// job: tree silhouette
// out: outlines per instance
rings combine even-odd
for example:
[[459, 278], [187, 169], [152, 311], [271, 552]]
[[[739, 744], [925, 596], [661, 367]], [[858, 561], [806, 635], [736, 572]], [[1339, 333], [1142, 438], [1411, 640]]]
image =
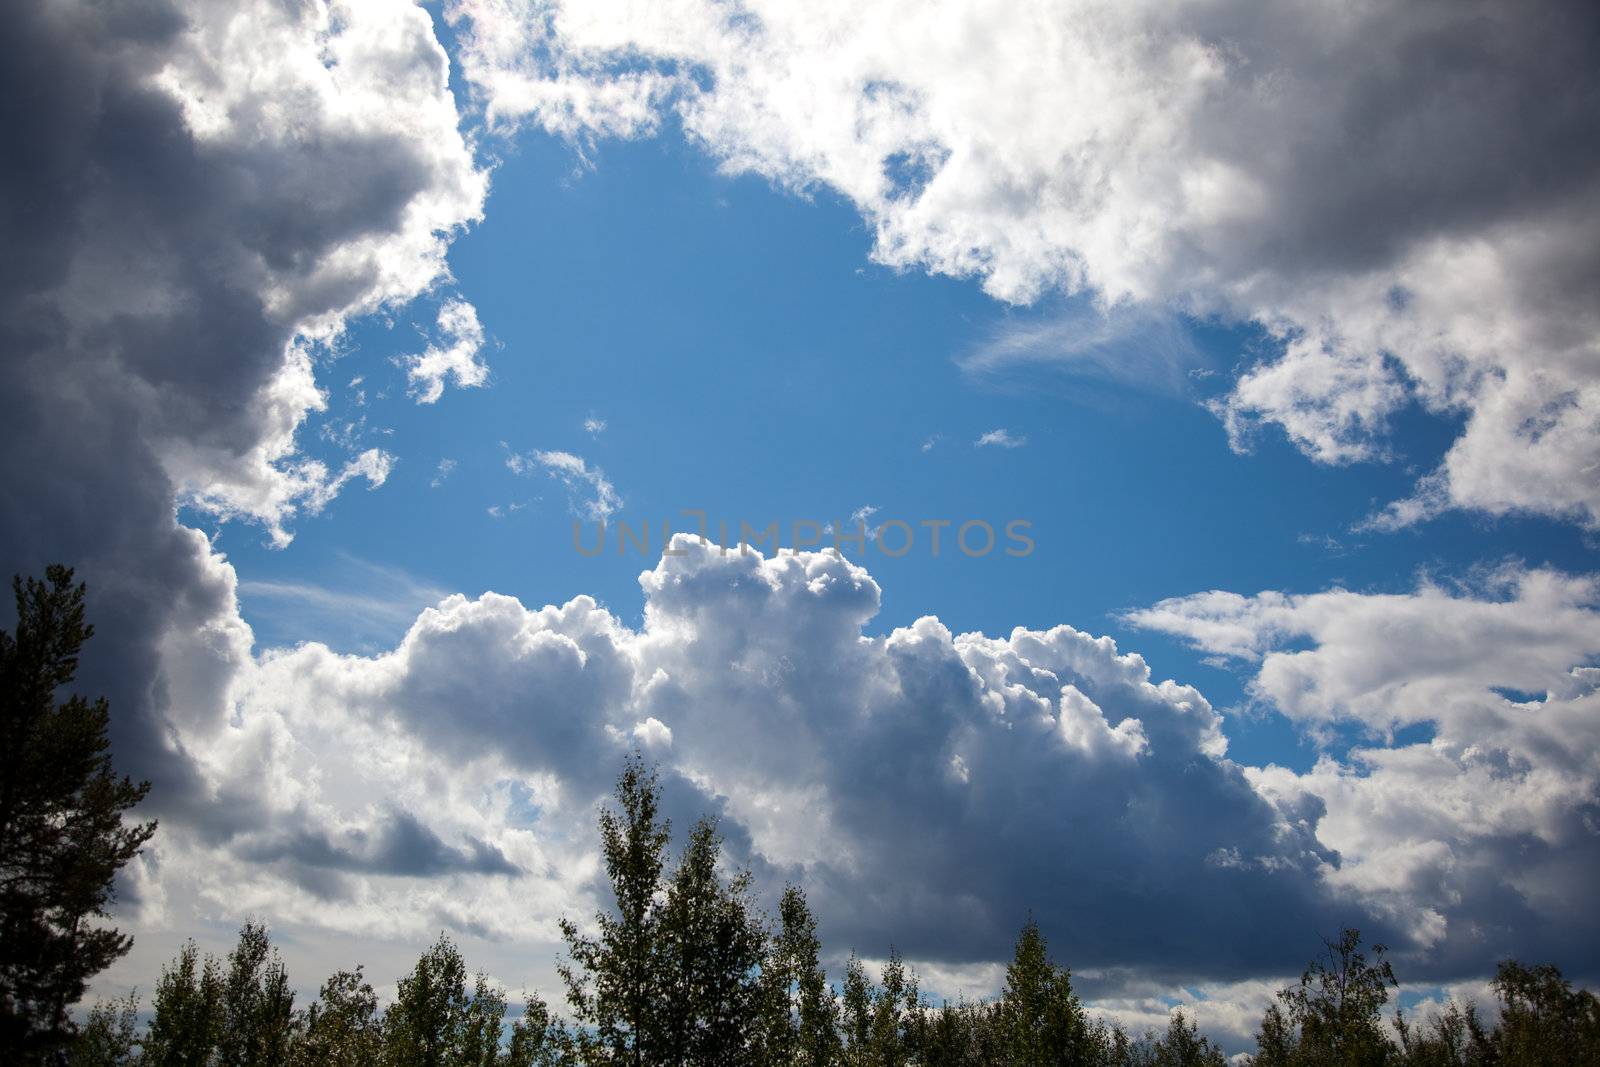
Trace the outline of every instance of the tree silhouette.
[[0, 1062], [32, 1062], [64, 1044], [74, 1030], [67, 1011], [83, 996], [89, 979], [130, 950], [132, 938], [95, 922], [106, 917], [116, 872], [137, 854], [155, 831], [155, 823], [128, 825], [123, 816], [144, 798], [150, 786], [114, 775], [106, 731], [110, 711], [104, 698], [90, 701], [74, 694], [58, 704], [55, 693], [74, 679], [81, 648], [94, 631], [84, 620], [84, 585], [72, 585], [72, 570], [58, 565], [47, 568], [45, 581], [14, 579], [17, 617], [15, 633], [0, 631]]

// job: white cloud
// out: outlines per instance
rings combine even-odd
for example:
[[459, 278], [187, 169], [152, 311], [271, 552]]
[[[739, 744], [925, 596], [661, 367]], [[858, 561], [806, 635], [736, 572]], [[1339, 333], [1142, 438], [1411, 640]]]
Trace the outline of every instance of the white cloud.
[[597, 436], [605, 431], [607, 427], [607, 420], [594, 415], [587, 416], [583, 423], [583, 429], [592, 436]]
[[[1313, 799], [1326, 807], [1316, 836], [1344, 859], [1328, 882], [1393, 914], [1417, 941], [1434, 942], [1440, 959], [1518, 955], [1524, 958], [1555, 958], [1600, 944], [1600, 927], [1572, 892], [1600, 866], [1600, 675], [1600, 587], [1593, 578], [1508, 567], [1483, 578], [1479, 586], [1452, 591], [1426, 582], [1408, 594], [1364, 594], [1340, 590], [1301, 596], [1269, 592], [1250, 597], [1214, 592], [1166, 601], [1129, 617], [1139, 625], [1181, 636], [1200, 648], [1252, 666], [1251, 693], [1322, 737], [1341, 724], [1355, 725], [1364, 736], [1342, 761], [1326, 755], [1306, 774], [1271, 765], [1246, 771], [1258, 789], [1284, 803]], [[1395, 732], [1410, 727], [1425, 730], [1423, 739], [1397, 743]]]
[[[1195, 688], [1153, 678], [1142, 658], [1072, 627], [954, 635], [934, 617], [868, 637], [880, 590], [865, 570], [831, 553], [726, 553], [679, 534], [671, 555], [643, 575], [644, 624], [632, 629], [587, 596], [533, 611], [505, 595], [447, 596], [421, 614], [391, 652], [342, 656], [317, 643], [269, 651], [237, 667], [229, 717], [177, 723], [208, 792], [207, 818], [165, 826], [138, 894], [167, 918], [141, 951], [171, 950], [201, 915], [260, 914], [304, 945], [304, 931], [404, 945], [445, 926], [468, 931], [520, 975], [547, 982], [558, 917], [591, 913], [599, 896], [591, 819], [624, 752], [639, 745], [663, 763], [667, 810], [680, 830], [705, 811], [719, 815], [737, 861], [752, 865], [763, 893], [793, 879], [807, 884], [832, 951], [880, 952], [889, 941], [952, 987], [980, 982], [1031, 911], [1098, 1007], [1128, 1023], [1156, 1022], [1178, 997], [1203, 1026], [1238, 1038], [1258, 1016], [1262, 994], [1305, 962], [1314, 935], [1350, 922], [1394, 946], [1404, 975], [1418, 979], [1480, 973], [1507, 952], [1562, 961], [1600, 942], [1586, 905], [1594, 862], [1600, 673], [1578, 665], [1600, 653], [1594, 584], [1542, 571], [1504, 571], [1483, 592], [1206, 596], [1166, 602], [1135, 620], [1255, 667], [1254, 692], [1304, 723], [1357, 720], [1375, 739], [1303, 773], [1230, 761], [1219, 715]], [[1432, 739], [1385, 745], [1387, 730], [1427, 722]]]
[[1008, 449], [1022, 448], [1027, 442], [1026, 436], [1014, 435], [1006, 428], [998, 428], [984, 433], [975, 440], [974, 447], [998, 447]]
[[[1429, 485], [1436, 504], [1499, 513], [1526, 511], [1600, 524], [1600, 210], [1600, 150], [1590, 133], [1594, 124], [1595, 11], [1582, 5], [1382, 2], [1334, 10], [1321, 3], [1157, 5], [1104, 0], [973, 0], [950, 7], [914, 3], [649, 3], [633, 0], [524, 6], [508, 0], [453, 0], [447, 11], [462, 39], [462, 63], [497, 125], [532, 122], [565, 137], [650, 135], [668, 113], [730, 173], [755, 173], [792, 190], [826, 186], [856, 205], [873, 232], [878, 263], [978, 278], [997, 299], [1027, 303], [1050, 291], [1087, 294], [1112, 316], [1184, 314], [1258, 323], [1282, 351], [1242, 373], [1218, 408], [1240, 448], [1260, 422], [1278, 425], [1313, 459], [1334, 464], [1387, 457], [1389, 421], [1409, 402], [1466, 423]], [[1438, 509], [1401, 505], [1390, 521], [1417, 521]]]
[[433, 404], [441, 398], [447, 378], [452, 378], [459, 388], [481, 387], [488, 379], [488, 366], [478, 358], [486, 338], [474, 307], [462, 299], [450, 299], [441, 304], [436, 325], [443, 345], [430, 344], [423, 354], [402, 357], [410, 384], [409, 392], [419, 404]]
[[1148, 306], [1132, 304], [1103, 308], [1083, 300], [1044, 317], [1015, 316], [1003, 321], [987, 338], [956, 361], [967, 374], [992, 377], [1047, 371], [1081, 384], [1114, 384], [1135, 390], [1182, 396], [1190, 393], [1195, 371], [1206, 371], [1208, 360], [1191, 339], [1187, 327], [1175, 315], [1153, 312]]
[[591, 466], [582, 458], [570, 452], [535, 450], [527, 454], [509, 453], [506, 465], [514, 474], [525, 475], [541, 470], [562, 481], [573, 495], [573, 508], [591, 521], [604, 522], [623, 506], [623, 500], [600, 468]]
[[437, 464], [434, 476], [430, 482], [430, 488], [438, 488], [443, 485], [457, 467], [457, 461], [449, 458], [443, 458]]
[[[933, 617], [873, 638], [863, 631], [880, 598], [867, 572], [834, 554], [727, 554], [680, 534], [677, 551], [640, 578], [647, 597], [643, 627], [630, 629], [588, 597], [532, 611], [507, 596], [447, 597], [421, 614], [392, 652], [342, 656], [317, 643], [266, 652], [236, 676], [231, 720], [182, 733], [210, 791], [209, 819], [166, 829], [155, 845], [156, 879], [176, 930], [185, 914], [260, 914], [288, 929], [413, 940], [468, 919], [482, 936], [544, 946], [560, 916], [593, 910], [593, 812], [626, 750], [638, 744], [664, 763], [668, 810], [681, 830], [702, 812], [719, 813], [737, 859], [754, 865], [765, 892], [794, 877], [807, 882], [831, 945], [881, 952], [890, 939], [910, 956], [955, 966], [1001, 955], [1030, 910], [1058, 934], [1060, 955], [1078, 966], [1154, 965], [1166, 973], [1211, 974], [1280, 963], [1288, 934], [1317, 925], [1326, 861], [1295, 812], [1264, 801], [1225, 755], [1219, 717], [1192, 687], [1153, 681], [1141, 658], [1067, 626], [1000, 637], [951, 633]], [[1242, 931], [1220, 957], [1213, 942], [1173, 940], [1194, 924]], [[1206, 860], [1225, 847], [1254, 862], [1229, 870]], [[1154, 934], [1133, 944], [1118, 931], [1135, 920]], [[1091, 927], [1070, 918], [1088, 907], [1101, 918]]]

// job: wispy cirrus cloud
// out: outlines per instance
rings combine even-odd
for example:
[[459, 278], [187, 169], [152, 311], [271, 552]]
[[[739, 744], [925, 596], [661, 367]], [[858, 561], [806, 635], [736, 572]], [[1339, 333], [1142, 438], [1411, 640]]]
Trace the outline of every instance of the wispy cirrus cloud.
[[574, 510], [593, 521], [604, 522], [623, 506], [623, 500], [603, 471], [574, 453], [556, 450], [534, 450], [524, 454], [510, 451], [506, 460], [507, 467], [515, 474], [526, 475], [543, 472], [561, 481], [568, 489]]
[[1014, 449], [1024, 447], [1027, 443], [1026, 436], [1014, 434], [1006, 428], [996, 428], [980, 435], [974, 442], [974, 447], [981, 448], [993, 447], [1005, 449]]
[[1130, 303], [1102, 309], [1092, 300], [1076, 300], [1054, 313], [1043, 315], [1012, 315], [1000, 321], [982, 342], [956, 359], [963, 372], [992, 380], [1045, 373], [1084, 384], [1113, 385], [1130, 390], [1184, 396], [1191, 394], [1197, 371], [1208, 371], [1211, 361], [1195, 343], [1181, 316]]

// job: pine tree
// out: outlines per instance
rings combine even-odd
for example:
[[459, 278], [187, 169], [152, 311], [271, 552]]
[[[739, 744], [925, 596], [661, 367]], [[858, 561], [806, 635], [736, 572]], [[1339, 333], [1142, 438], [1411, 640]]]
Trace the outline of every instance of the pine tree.
[[84, 620], [84, 585], [73, 586], [71, 569], [51, 565], [44, 581], [15, 579], [16, 633], [0, 631], [0, 1060], [13, 1064], [37, 1060], [49, 1049], [62, 1048], [74, 1030], [67, 1010], [82, 997], [89, 979], [127, 952], [133, 939], [95, 921], [106, 917], [116, 872], [135, 856], [155, 831], [155, 824], [126, 825], [123, 815], [144, 798], [150, 786], [114, 776], [106, 731], [110, 711], [104, 698], [90, 702], [76, 694], [57, 704], [56, 692], [74, 679], [81, 649], [94, 631]]
[[997, 1017], [1007, 1063], [1018, 1065], [1073, 1064], [1086, 1061], [1090, 1042], [1089, 1028], [1080, 1003], [1072, 990], [1069, 972], [1049, 960], [1046, 942], [1036, 923], [1029, 919], [1018, 937]]

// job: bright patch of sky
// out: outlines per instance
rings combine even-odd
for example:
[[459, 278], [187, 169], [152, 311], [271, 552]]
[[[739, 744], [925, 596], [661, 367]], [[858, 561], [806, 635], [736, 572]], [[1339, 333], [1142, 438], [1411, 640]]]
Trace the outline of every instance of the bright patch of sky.
[[[1315, 465], [1271, 430], [1241, 456], [1204, 403], [1224, 392], [1224, 372], [1257, 358], [1272, 343], [1254, 330], [1179, 319], [1109, 324], [1084, 301], [1056, 297], [1022, 309], [998, 304], [974, 283], [874, 266], [855, 212], [824, 193], [802, 200], [752, 177], [726, 178], [677, 136], [575, 149], [536, 131], [524, 134], [496, 171], [485, 224], [457, 241], [449, 258], [455, 281], [437, 302], [468, 294], [493, 345], [491, 388], [447, 389], [437, 404], [413, 404], [397, 354], [418, 350], [434, 328], [429, 311], [356, 324], [328, 381], [363, 380], [332, 391], [324, 425], [365, 419], [364, 440], [391, 450], [398, 462], [381, 489], [347, 492], [323, 515], [299, 523], [292, 546], [272, 550], [252, 525], [224, 525], [217, 541], [248, 579], [341, 588], [353, 558], [413, 575], [416, 585], [513, 594], [532, 606], [590, 593], [632, 623], [643, 608], [637, 577], [655, 561], [610, 539], [592, 559], [573, 549], [573, 522], [593, 549], [595, 496], [573, 495], [573, 463], [599, 470], [625, 504], [611, 519], [653, 526], [652, 553], [660, 552], [660, 523], [698, 530], [694, 508], [731, 528], [779, 523], [788, 544], [795, 521], [843, 522], [872, 500], [871, 524], [901, 518], [917, 535], [903, 558], [845, 545], [885, 589], [878, 634], [933, 613], [956, 632], [1070, 624], [1115, 637], [1150, 660], [1157, 675], [1196, 684], [1219, 706], [1239, 705], [1225, 727], [1234, 759], [1308, 768], [1317, 752], [1271, 709], [1253, 705], [1228, 667], [1161, 634], [1133, 629], [1121, 615], [1168, 597], [1214, 589], [1409, 592], [1423, 574], [1449, 579], [1506, 559], [1581, 572], [1594, 558], [1583, 531], [1551, 520], [1446, 513], [1423, 528], [1388, 533], [1353, 529], [1439, 461], [1458, 427], [1412, 408], [1396, 419], [1392, 463]], [[286, 614], [286, 596], [245, 586], [243, 611], [264, 644], [314, 639], [360, 649], [383, 627], [375, 615]], [[1000, 547], [979, 559], [952, 550], [953, 525], [936, 559], [924, 520], [988, 521]], [[1036, 548], [1023, 559], [1003, 555], [1005, 522], [1026, 519]], [[566, 469], [508, 470], [507, 451], [565, 457]], [[398, 639], [407, 618], [394, 613], [387, 634]]]

